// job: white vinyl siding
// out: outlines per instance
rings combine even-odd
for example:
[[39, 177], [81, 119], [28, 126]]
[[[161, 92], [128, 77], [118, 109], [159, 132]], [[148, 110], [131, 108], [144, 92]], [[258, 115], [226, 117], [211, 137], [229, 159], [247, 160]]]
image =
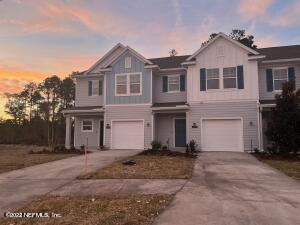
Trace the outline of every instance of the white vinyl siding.
[[180, 90], [180, 76], [178, 75], [169, 75], [168, 78], [168, 92], [179, 92]]
[[219, 74], [219, 68], [214, 68], [212, 69], [207, 69], [207, 90], [215, 89], [219, 89], [220, 88], [219, 85], [219, 77], [220, 79]]
[[282, 84], [288, 81], [288, 69], [286, 68], [275, 68], [277, 69], [273, 69], [273, 83], [274, 91], [281, 91], [282, 89]]
[[122, 96], [141, 95], [142, 93], [142, 77], [141, 73], [130, 73], [126, 74], [116, 74], [115, 91], [115, 95], [118, 96]]
[[237, 76], [236, 67], [226, 67], [228, 68], [223, 68], [223, 85], [224, 89], [229, 88], [237, 88]]
[[82, 132], [93, 132], [93, 120], [82, 120]]

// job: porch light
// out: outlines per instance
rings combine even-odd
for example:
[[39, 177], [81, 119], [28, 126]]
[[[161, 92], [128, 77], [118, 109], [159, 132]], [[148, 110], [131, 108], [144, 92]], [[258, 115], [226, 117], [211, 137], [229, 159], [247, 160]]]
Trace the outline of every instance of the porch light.
[[148, 127], [150, 127], [150, 123], [149, 122], [145, 125]]
[[253, 126], [253, 122], [251, 120], [249, 123], [249, 126]]
[[193, 123], [192, 128], [198, 128], [198, 127], [196, 123]]
[[106, 129], [110, 129], [111, 127], [109, 123], [106, 124]]

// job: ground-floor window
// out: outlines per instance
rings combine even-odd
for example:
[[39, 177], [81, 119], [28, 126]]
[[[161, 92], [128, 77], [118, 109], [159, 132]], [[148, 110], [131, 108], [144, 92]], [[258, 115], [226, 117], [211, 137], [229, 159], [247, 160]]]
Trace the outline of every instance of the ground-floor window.
[[92, 132], [93, 130], [93, 120], [82, 120], [82, 132]]

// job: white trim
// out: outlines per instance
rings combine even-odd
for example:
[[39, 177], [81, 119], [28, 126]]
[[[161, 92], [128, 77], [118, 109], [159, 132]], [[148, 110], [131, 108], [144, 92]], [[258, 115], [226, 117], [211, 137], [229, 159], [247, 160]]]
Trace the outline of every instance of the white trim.
[[147, 65], [143, 67], [146, 69], [153, 69], [158, 68], [159, 70], [159, 66], [157, 65]]
[[195, 65], [196, 63], [196, 61], [190, 61], [188, 62], [184, 62], [180, 64], [183, 66]]
[[152, 111], [169, 110], [178, 110], [183, 109], [187, 109], [190, 107], [187, 105], [178, 105], [174, 107], [152, 107]]
[[266, 57], [265, 55], [256, 55], [252, 56], [248, 56], [248, 60], [251, 61], [251, 60], [262, 59]]
[[[176, 147], [175, 136], [176, 136], [175, 131], [175, 121], [178, 120], [184, 120], [182, 119], [186, 120], [186, 118], [182, 117], [173, 117], [173, 147], [176, 148], [182, 148], [186, 146], [181, 147], [183, 146], [179, 147]], [[187, 137], [186, 133], [185, 134]], [[187, 130], [187, 127], [186, 128]], [[187, 139], [186, 140], [187, 142]]]
[[[232, 102], [254, 102], [255, 100], [255, 102], [259, 99], [238, 99], [236, 100], [212, 100], [196, 101], [189, 101], [189, 105], [194, 105], [206, 103], [217, 103]], [[239, 89], [237, 90], [235, 91], [237, 91], [241, 90]]]
[[[143, 83], [142, 72], [133, 72], [129, 73], [123, 73], [115, 74], [115, 96], [137, 96], [142, 95], [143, 90], [142, 87]], [[132, 76], [133, 75], [139, 75], [140, 77], [140, 92], [138, 93], [130, 93], [130, 84], [131, 86], [130, 80], [130, 76]], [[118, 94], [117, 91], [117, 77], [119, 77], [120, 76], [126, 76], [126, 94]], [[123, 83], [122, 85], [124, 85]]]
[[144, 119], [112, 119], [114, 120], [110, 120], [111, 129], [110, 130], [110, 146], [113, 150], [114, 149], [113, 146], [113, 122], [125, 122], [138, 121], [142, 121], [143, 125], [143, 148], [145, 148], [145, 126]]
[[75, 132], [77, 132], [76, 125], [76, 123], [77, 117], [74, 116], [74, 135], [73, 139], [75, 140], [73, 140], [74, 144], [73, 142], [74, 148], [76, 145], [76, 133]]
[[[176, 75], [163, 75], [168, 77], [168, 91], [165, 93], [180, 93], [181, 92], [180, 89], [180, 76], [182, 75], [178, 74], [174, 74]], [[178, 77], [178, 90], [170, 91], [169, 92], [170, 88], [169, 89], [170, 82], [169, 84], [170, 79], [169, 78], [172, 77]]]
[[103, 124], [104, 122], [103, 127], [104, 125], [103, 130], [103, 146], [106, 146], [106, 138], [105, 140], [106, 136], [106, 113], [104, 113], [103, 120], [104, 121]]
[[106, 103], [106, 82], [107, 76], [106, 74], [103, 78], [103, 94], [102, 92], [103, 96], [103, 104], [105, 107]]
[[192, 55], [185, 60], [188, 61], [189, 61], [194, 58], [199, 54], [205, 49], [209, 46], [219, 38], [222, 37], [231, 42], [239, 46], [245, 50], [254, 54], [254, 55], [258, 55], [260, 54], [256, 51], [246, 46], [235, 40], [234, 40], [228, 36], [221, 32], [217, 34], [216, 37], [215, 37], [206, 44], [199, 49]]
[[102, 109], [98, 109], [82, 110], [64, 110], [60, 111], [64, 114], [66, 114], [71, 113], [69, 114], [76, 113], [74, 114], [79, 113], [100, 113], [105, 111], [101, 108]]
[[260, 150], [263, 149], [262, 140], [263, 131], [262, 130], [262, 113], [260, 109], [260, 105], [258, 101], [257, 106], [257, 110], [258, 120], [257, 118], [258, 124], [258, 146]]
[[289, 62], [300, 61], [300, 58], [293, 58], [289, 59], [285, 59], [271, 60], [267, 60], [260, 62], [265, 64], [268, 63], [274, 63], [285, 62]]
[[81, 79], [92, 78], [100, 78], [105, 75], [100, 73], [96, 73], [94, 74], [80, 75], [74, 75], [73, 77], [77, 79]]
[[106, 107], [117, 106], [146, 106], [144, 105], [149, 106], [150, 106], [153, 104], [149, 103], [143, 103], [139, 104], [107, 104]]
[[152, 105], [153, 101], [153, 72], [151, 69], [150, 76], [150, 102]]
[[161, 72], [168, 72], [171, 71], [169, 72], [174, 71], [186, 71], [186, 68], [180, 67], [176, 68], [172, 68], [160, 69]]
[[[87, 133], [85, 132], [92, 133], [94, 129], [94, 119], [82, 119], [81, 122], [81, 132]], [[85, 121], [91, 121], [92, 123], [91, 127], [92, 125], [92, 129], [90, 130], [83, 130], [83, 122]]]
[[152, 135], [151, 134], [152, 138], [152, 142], [154, 139], [154, 118], [155, 114], [153, 112], [151, 115], [151, 122], [152, 124], [151, 129], [151, 133]]
[[273, 91], [271, 92], [280, 93], [282, 92], [282, 88], [280, 89], [276, 89], [275, 91], [275, 80], [281, 80], [281, 81], [284, 79], [274, 79], [274, 70], [281, 70], [285, 69], [287, 73], [286, 76], [286, 82], [290, 81], [289, 80], [288, 73], [288, 67], [272, 67], [272, 71], [273, 85]]
[[263, 108], [271, 108], [276, 106], [275, 102], [274, 104], [260, 104], [260, 107]]
[[239, 149], [243, 152], [245, 151], [244, 142], [244, 126], [243, 117], [201, 117], [200, 120], [200, 125], [201, 139], [200, 137], [201, 142], [201, 146], [203, 146], [204, 141], [203, 134], [203, 120], [240, 120], [241, 122], [242, 127], [241, 128], [241, 140], [242, 138], [241, 147], [243, 149]]

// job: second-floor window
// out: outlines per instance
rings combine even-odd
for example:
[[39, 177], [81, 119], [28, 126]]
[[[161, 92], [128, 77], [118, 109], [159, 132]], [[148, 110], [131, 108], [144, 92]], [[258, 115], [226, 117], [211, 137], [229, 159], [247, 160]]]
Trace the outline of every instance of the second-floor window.
[[282, 68], [278, 69], [274, 69], [273, 72], [273, 83], [274, 89], [275, 91], [279, 91], [282, 90], [282, 84], [288, 81], [288, 73], [287, 68]]
[[103, 87], [103, 81], [102, 79], [100, 80], [92, 80], [88, 81], [88, 96], [98, 96], [102, 95]]
[[215, 69], [207, 69], [207, 88], [208, 90], [215, 89], [219, 89], [219, 69], [217, 68], [213, 68]]
[[223, 85], [224, 89], [229, 88], [237, 88], [237, 78], [236, 67], [226, 67], [228, 68], [223, 68]]
[[169, 76], [168, 77], [168, 92], [179, 92], [180, 90], [180, 76], [178, 75], [171, 75]]
[[142, 91], [141, 73], [130, 73], [128, 74], [117, 74], [116, 76], [115, 91], [115, 95], [118, 96], [124, 96], [137, 95], [141, 95]]

